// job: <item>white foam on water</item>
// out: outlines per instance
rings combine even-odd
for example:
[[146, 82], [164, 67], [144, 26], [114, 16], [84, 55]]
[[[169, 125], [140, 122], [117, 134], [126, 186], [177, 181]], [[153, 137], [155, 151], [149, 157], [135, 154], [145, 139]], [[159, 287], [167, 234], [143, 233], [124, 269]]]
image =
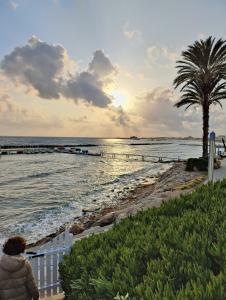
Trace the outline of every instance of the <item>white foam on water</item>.
[[[25, 236], [29, 242], [33, 242], [47, 235], [56, 231], [62, 224], [73, 221], [74, 218], [82, 214], [82, 209], [96, 205], [98, 207], [105, 205], [117, 204], [120, 199], [126, 197], [137, 185], [151, 183], [155, 177], [166, 171], [172, 164], [164, 164], [136, 161], [129, 161], [113, 159], [105, 159], [97, 157], [83, 157], [65, 154], [36, 154], [38, 155], [8, 156], [2, 158], [0, 166], [0, 199], [1, 203], [0, 220], [0, 242], [5, 240], [5, 238], [15, 234], [20, 234]], [[109, 148], [105, 145], [104, 147], [96, 147], [94, 151], [99, 151], [100, 149], [111, 149], [111, 152], [144, 153], [162, 156], [167, 154], [173, 156], [175, 149], [178, 149], [178, 143], [169, 145], [160, 145], [135, 147], [128, 146], [123, 140], [119, 143], [111, 144]], [[181, 146], [181, 151], [180, 156], [191, 156], [192, 147]], [[198, 147], [194, 147], [196, 152]]]

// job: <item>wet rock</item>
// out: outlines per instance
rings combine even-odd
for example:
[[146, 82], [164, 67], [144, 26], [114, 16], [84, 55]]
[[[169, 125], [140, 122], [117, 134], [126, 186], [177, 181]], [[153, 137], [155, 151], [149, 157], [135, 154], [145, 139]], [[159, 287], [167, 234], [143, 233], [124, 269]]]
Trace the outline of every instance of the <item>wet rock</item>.
[[97, 220], [98, 219], [98, 215], [94, 214], [92, 215], [87, 216], [89, 217], [85, 217], [85, 218], [82, 223], [83, 223], [84, 229], [86, 230], [90, 228]]
[[90, 228], [95, 222], [94, 220], [88, 220], [88, 221], [84, 223], [84, 226], [85, 230]]
[[34, 247], [41, 246], [47, 243], [60, 234], [65, 230], [65, 226], [62, 225], [55, 233], [52, 233], [45, 237], [41, 239], [34, 243], [28, 244], [27, 247], [28, 248]]
[[74, 235], [82, 233], [85, 229], [83, 226], [84, 225], [77, 224], [73, 224], [70, 229], [69, 232], [73, 234]]
[[114, 212], [110, 212], [112, 213], [109, 213], [100, 218], [97, 222], [95, 222], [93, 226], [99, 226], [101, 227], [109, 225], [113, 223], [116, 219], [116, 213]]
[[97, 211], [101, 208], [97, 206], [91, 206], [87, 208], [83, 208], [82, 211], [83, 215], [84, 214]]

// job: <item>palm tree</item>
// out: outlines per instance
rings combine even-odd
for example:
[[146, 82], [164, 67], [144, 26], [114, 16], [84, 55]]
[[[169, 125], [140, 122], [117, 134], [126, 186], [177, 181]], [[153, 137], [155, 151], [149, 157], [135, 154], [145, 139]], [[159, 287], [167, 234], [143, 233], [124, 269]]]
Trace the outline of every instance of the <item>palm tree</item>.
[[221, 100], [226, 99], [226, 41], [220, 39], [216, 41], [210, 36], [205, 40], [195, 41], [193, 45], [188, 46], [187, 50], [182, 52], [182, 59], [176, 62], [177, 74], [173, 84], [175, 89], [181, 86], [182, 95], [179, 101], [174, 106], [179, 107], [186, 105], [185, 110], [194, 105], [199, 105], [202, 107], [203, 125], [203, 157], [208, 157], [208, 144], [209, 122], [209, 108], [211, 104], [218, 105], [222, 107]]

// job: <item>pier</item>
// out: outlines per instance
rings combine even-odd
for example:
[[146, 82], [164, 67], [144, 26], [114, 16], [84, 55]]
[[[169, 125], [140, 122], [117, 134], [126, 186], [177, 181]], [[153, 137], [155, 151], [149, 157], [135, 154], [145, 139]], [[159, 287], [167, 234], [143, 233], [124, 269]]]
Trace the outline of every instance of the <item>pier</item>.
[[[157, 155], [154, 155], [130, 153], [107, 152], [103, 151], [97, 152], [91, 152], [87, 149], [81, 150], [83, 149], [78, 148], [78, 145], [29, 145], [15, 146], [12, 145], [8, 146], [4, 146], [0, 147], [0, 155], [14, 155], [31, 154], [60, 153], [77, 155], [88, 156], [94, 156], [101, 157], [107, 159], [118, 159], [133, 160], [137, 160], [145, 162], [154, 162], [167, 163], [171, 162], [182, 161], [179, 157], [169, 157]], [[91, 147], [91, 145], [79, 145], [79, 147]]]
[[169, 157], [153, 155], [142, 154], [120, 153], [102, 152], [101, 153], [101, 157], [106, 158], [118, 159], [122, 158], [127, 159], [132, 159], [144, 161], [157, 162], [167, 163], [170, 162], [182, 161], [180, 158], [180, 157], [169, 158]]

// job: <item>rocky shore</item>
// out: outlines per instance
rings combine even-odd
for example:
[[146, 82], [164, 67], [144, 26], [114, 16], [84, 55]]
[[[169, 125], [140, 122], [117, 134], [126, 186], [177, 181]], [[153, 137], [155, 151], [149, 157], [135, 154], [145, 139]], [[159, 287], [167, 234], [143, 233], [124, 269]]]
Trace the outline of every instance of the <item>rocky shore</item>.
[[44, 238], [33, 244], [30, 244], [29, 247], [38, 247], [50, 241], [65, 230], [69, 228], [70, 232], [74, 234], [76, 239], [80, 239], [86, 236], [108, 230], [112, 225], [113, 223], [118, 222], [125, 217], [136, 214], [139, 210], [160, 206], [161, 203], [173, 197], [176, 197], [183, 193], [187, 193], [191, 191], [206, 179], [206, 173], [202, 172], [189, 172], [185, 171], [185, 162], [178, 162], [171, 165], [173, 166], [163, 174], [153, 183], [148, 183], [137, 186], [134, 190], [130, 192], [126, 198], [121, 200], [117, 205], [106, 207], [98, 211], [93, 210], [91, 209], [83, 212], [83, 216], [75, 218], [74, 223], [62, 226], [54, 233]]

